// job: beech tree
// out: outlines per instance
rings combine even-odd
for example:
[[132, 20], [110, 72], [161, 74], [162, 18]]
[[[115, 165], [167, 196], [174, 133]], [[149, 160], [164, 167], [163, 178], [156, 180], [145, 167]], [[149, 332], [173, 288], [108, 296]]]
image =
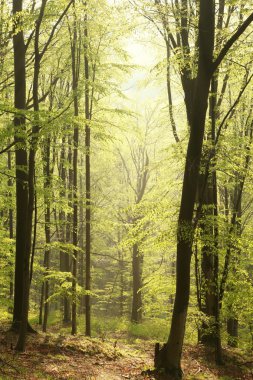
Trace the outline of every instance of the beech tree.
[[[21, 208], [24, 215], [25, 233], [22, 237], [25, 241], [25, 247], [21, 265], [16, 271], [21, 271], [22, 281], [21, 280], [22, 298], [17, 302], [21, 302], [22, 318], [19, 339], [16, 346], [17, 350], [22, 351], [24, 350], [28, 316], [29, 304], [29, 298], [30, 278], [29, 274], [30, 268], [30, 263], [32, 244], [32, 228], [34, 204], [35, 184], [34, 185], [35, 163], [35, 159], [37, 147], [38, 137], [40, 129], [40, 124], [38, 115], [39, 109], [39, 98], [38, 87], [41, 61], [45, 54], [54, 36], [57, 27], [67, 12], [72, 2], [69, 2], [67, 6], [54, 25], [46, 42], [41, 51], [39, 46], [40, 38], [40, 30], [46, 6], [47, 0], [42, 2], [38, 18], [36, 22], [34, 33], [34, 68], [32, 97], [33, 101], [33, 106], [35, 114], [34, 124], [32, 127], [32, 135], [30, 143], [29, 158], [29, 162], [27, 162], [27, 201], [22, 204]], [[18, 35], [20, 39], [21, 58], [23, 56], [23, 97], [23, 102], [27, 101], [26, 100], [25, 73], [26, 57], [25, 55], [26, 47], [24, 43], [23, 30], [22, 28]], [[13, 13], [22, 12], [22, 2], [13, 2]], [[19, 76], [16, 80], [19, 87]], [[14, 36], [14, 46], [16, 41]], [[18, 56], [16, 60], [20, 60]]]
[[28, 165], [25, 136], [26, 130], [25, 126], [26, 92], [26, 48], [24, 40], [24, 33], [20, 15], [23, 9], [23, 4], [22, 0], [13, 0], [13, 13], [16, 25], [16, 32], [14, 31], [13, 38], [14, 60], [15, 90], [15, 107], [20, 113], [15, 115], [14, 124], [16, 128], [15, 139], [17, 147], [15, 154], [16, 178], [16, 242], [14, 300], [13, 323], [13, 328], [18, 329], [22, 320], [24, 279], [24, 270], [26, 250], [26, 229], [28, 198], [28, 189], [27, 185], [28, 181]]
[[[228, 51], [253, 20], [253, 14], [251, 14], [226, 43], [215, 60], [213, 55], [214, 49], [215, 25], [215, 2], [211, 1], [200, 1], [199, 7], [198, 26], [198, 62], [196, 78], [190, 84], [194, 86], [191, 92], [186, 94], [191, 98], [191, 93], [193, 96], [192, 101], [188, 102], [190, 106], [187, 110], [188, 121], [190, 126], [190, 134], [186, 158], [181, 202], [178, 222], [177, 243], [177, 276], [176, 293], [170, 333], [167, 344], [161, 350], [156, 352], [155, 364], [157, 368], [164, 368], [167, 372], [172, 373], [177, 377], [181, 377], [182, 375], [180, 362], [181, 358], [187, 312], [190, 290], [190, 267], [194, 229], [193, 222], [194, 208], [196, 197], [199, 171], [203, 141], [206, 116], [211, 81], [212, 77], [224, 58]], [[186, 3], [182, 2], [182, 8], [186, 9]], [[182, 22], [187, 22], [183, 15]]]
[[[138, 207], [146, 193], [149, 176], [149, 159], [147, 149], [145, 143], [136, 145], [135, 146], [128, 142], [132, 160], [135, 168], [135, 176], [132, 178], [131, 172], [123, 156], [119, 150], [119, 154], [125, 171], [128, 184], [134, 193], [135, 205]], [[143, 306], [142, 299], [142, 294], [143, 280], [142, 276], [143, 268], [143, 255], [140, 250], [138, 239], [138, 236], [133, 236], [132, 254], [132, 275], [133, 289], [131, 318], [132, 322], [139, 323], [142, 321], [142, 310]], [[141, 217], [133, 211], [133, 215], [129, 214], [128, 217], [128, 223], [132, 224], [133, 231], [138, 228], [137, 227], [138, 222]]]

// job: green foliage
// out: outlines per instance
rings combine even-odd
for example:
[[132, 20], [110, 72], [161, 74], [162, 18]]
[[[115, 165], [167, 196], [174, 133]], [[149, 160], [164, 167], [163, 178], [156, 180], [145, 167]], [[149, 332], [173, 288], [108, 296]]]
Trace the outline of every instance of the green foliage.
[[163, 342], [167, 340], [168, 332], [168, 320], [166, 319], [161, 319], [156, 318], [147, 320], [140, 324], [129, 324], [128, 328], [128, 332], [131, 340], [131, 338], [137, 339], [138, 338], [151, 340], [156, 341]]

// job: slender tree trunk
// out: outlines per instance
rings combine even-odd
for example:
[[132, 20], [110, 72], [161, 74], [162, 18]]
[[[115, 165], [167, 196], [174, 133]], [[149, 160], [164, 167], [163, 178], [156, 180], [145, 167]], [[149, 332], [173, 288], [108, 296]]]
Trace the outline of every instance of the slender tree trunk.
[[170, 60], [170, 42], [166, 39], [166, 43], [167, 61], [167, 91], [169, 107], [169, 116], [173, 134], [173, 135], [176, 142], [177, 143], [181, 142], [178, 136], [176, 124], [173, 112], [172, 92], [171, 91], [171, 79]]
[[[76, 291], [77, 283], [77, 258], [78, 250], [77, 252], [78, 240], [78, 198], [77, 194], [78, 180], [78, 148], [79, 132], [78, 123], [74, 123], [73, 150], [73, 236], [73, 244], [75, 248], [73, 253], [72, 272], [73, 276], [72, 283], [72, 330], [71, 332], [74, 336], [77, 332], [77, 295]], [[80, 55], [80, 50], [77, 45], [77, 28], [76, 15], [75, 17], [72, 46], [71, 48], [72, 62], [72, 88], [74, 96], [74, 116], [78, 117], [79, 113], [78, 94], [78, 82]]]
[[[120, 292], [119, 296], [120, 308], [120, 317], [123, 317], [124, 315], [124, 300], [125, 302], [124, 293], [125, 286], [124, 281], [124, 265], [123, 252], [120, 250], [118, 250], [119, 269], [120, 277]], [[120, 242], [120, 234], [118, 234], [118, 245]]]
[[[80, 189], [79, 214], [79, 245], [82, 251], [80, 257], [79, 278], [79, 282], [81, 287], [84, 288], [84, 253], [85, 249], [84, 244], [84, 232], [85, 234], [84, 227], [84, 206], [83, 202], [84, 197], [83, 188], [83, 178], [81, 174], [79, 179], [80, 183], [79, 187]], [[80, 302], [80, 314], [84, 313], [85, 303], [85, 298], [82, 294]], [[81, 172], [83, 168], [83, 156], [81, 159]]]
[[140, 323], [142, 320], [142, 291], [141, 293], [142, 285], [142, 257], [139, 251], [137, 242], [135, 243], [133, 247], [132, 265], [133, 277], [133, 291], [132, 306], [132, 310], [131, 321], [136, 323]]
[[[217, 174], [215, 169], [212, 174], [213, 191], [214, 209], [214, 282], [215, 286], [214, 290], [215, 300], [214, 310], [215, 326], [215, 356], [216, 364], [221, 365], [222, 363], [222, 350], [221, 343], [220, 320], [219, 296], [219, 258], [218, 235], [218, 207], [217, 184]], [[215, 139], [215, 133], [213, 129], [213, 142]]]
[[91, 298], [89, 293], [91, 289], [91, 170], [90, 172], [91, 164], [90, 158], [91, 144], [91, 132], [89, 122], [91, 117], [90, 112], [90, 106], [89, 83], [89, 65], [87, 47], [88, 32], [87, 25], [87, 14], [86, 12], [85, 23], [85, 27], [84, 36], [85, 40], [84, 59], [85, 83], [85, 115], [86, 119], [85, 134], [85, 167], [86, 171], [85, 176], [85, 187], [86, 203], [85, 216], [86, 256], [86, 279], [85, 288], [87, 292], [85, 296], [85, 311], [86, 315], [85, 326], [85, 332], [86, 336], [91, 336]]
[[232, 317], [227, 320], [227, 325], [228, 341], [228, 345], [231, 347], [238, 347], [238, 319], [233, 317]]
[[[73, 163], [72, 144], [72, 140], [70, 136], [68, 139], [68, 163], [69, 167], [68, 174], [68, 203], [69, 207], [72, 207], [73, 193]], [[66, 242], [68, 243], [72, 243], [73, 239], [72, 238], [72, 216], [69, 212], [69, 214], [67, 214], [66, 233]], [[64, 322], [67, 323], [71, 321], [71, 308], [70, 301], [68, 297], [64, 297]], [[69, 252], [64, 254], [64, 258], [63, 263], [64, 267], [64, 271], [69, 272], [71, 272], [71, 267], [70, 256]]]
[[[201, 200], [204, 206], [204, 216], [203, 229], [204, 233], [203, 240], [204, 243], [202, 251], [202, 270], [203, 276], [202, 281], [203, 305], [202, 310], [209, 319], [209, 323], [203, 323], [201, 334], [201, 342], [206, 344], [213, 345], [216, 349], [216, 362], [221, 364], [221, 341], [220, 337], [219, 304], [219, 281], [218, 276], [219, 272], [218, 221], [217, 222], [218, 214], [217, 187], [216, 170], [212, 167], [209, 171], [207, 184], [202, 184], [204, 187], [204, 199]], [[217, 102], [218, 76], [217, 72], [211, 83], [211, 95], [209, 101], [209, 114], [211, 122], [211, 132], [208, 138], [211, 142], [211, 148], [208, 149], [207, 158], [209, 161], [215, 157], [215, 146], [216, 132]], [[206, 161], [205, 164], [211, 166]], [[206, 240], [208, 243], [204, 244]]]
[[[59, 214], [60, 226], [60, 242], [64, 244], [71, 241], [70, 236], [70, 227], [66, 219], [66, 215], [63, 209], [61, 209]], [[62, 183], [62, 189], [60, 193], [61, 198], [66, 199], [66, 180], [67, 174], [66, 176], [65, 159], [66, 159], [65, 154], [65, 146], [66, 140], [64, 136], [62, 139], [61, 160], [60, 171], [60, 175]], [[60, 270], [63, 272], [70, 272], [69, 261], [69, 254], [61, 249], [60, 254]], [[68, 297], [64, 294], [63, 301], [63, 322], [68, 324], [71, 320], [70, 309], [70, 305]], [[68, 161], [70, 168], [72, 164], [71, 146], [70, 149], [68, 157]], [[71, 171], [72, 174], [72, 168]]]
[[39, 325], [42, 325], [43, 323], [43, 314], [44, 298], [44, 285], [45, 287], [44, 281], [41, 286], [41, 293], [40, 300], [39, 315]]
[[[46, 142], [45, 152], [44, 175], [44, 187], [45, 215], [45, 231], [46, 243], [48, 246], [51, 242], [51, 226], [50, 228], [51, 221], [51, 217], [50, 194], [51, 182], [50, 159], [50, 136]], [[49, 305], [48, 301], [49, 295], [49, 282], [47, 278], [44, 282], [44, 297], [45, 301], [44, 306], [43, 332], [46, 332], [47, 328], [47, 324], [49, 312]], [[49, 270], [50, 266], [50, 250], [48, 247], [45, 251], [44, 263], [45, 271], [45, 276]]]
[[215, 292], [214, 269], [215, 241], [213, 223], [214, 223], [213, 212], [214, 205], [213, 200], [213, 188], [212, 179], [209, 175], [208, 183], [206, 187], [203, 205], [204, 207], [204, 219], [202, 225], [202, 230], [201, 239], [203, 242], [202, 250], [201, 267], [202, 277], [201, 281], [202, 305], [201, 311], [205, 314], [208, 319], [208, 322], [204, 322], [201, 327], [200, 336], [200, 341], [205, 344], [211, 345], [215, 346], [215, 334], [214, 330], [216, 297]]
[[[9, 227], [9, 238], [12, 239], [14, 238], [13, 227], [13, 209], [11, 205], [10, 204], [8, 221]], [[11, 300], [13, 297], [14, 286], [13, 281], [13, 271], [11, 268], [10, 273], [10, 281], [9, 296]], [[11, 204], [12, 196], [12, 190], [13, 182], [11, 178], [10, 177], [8, 181], [9, 193], [10, 202]], [[11, 153], [9, 150], [8, 153], [8, 170], [12, 170]]]
[[[231, 302], [230, 307], [231, 313], [233, 313], [227, 321], [228, 345], [231, 347], [238, 347], [238, 335], [239, 337], [238, 329], [239, 325], [237, 316], [235, 311], [233, 307], [233, 302]], [[235, 186], [234, 193], [234, 211], [237, 215], [236, 222], [236, 234], [238, 238], [241, 238], [242, 230], [241, 224], [242, 210], [242, 193], [240, 196], [240, 176], [237, 172], [237, 182]], [[236, 281], [237, 273], [236, 268], [241, 252], [240, 248], [235, 248], [235, 256], [232, 261], [231, 269], [230, 269], [233, 275], [235, 281]], [[233, 284], [227, 289], [229, 292], [233, 292], [234, 288]], [[252, 131], [251, 136], [250, 141], [252, 138]]]
[[[139, 323], [142, 321], [142, 276], [143, 260], [143, 256], [140, 252], [139, 247], [140, 242], [135, 242], [133, 246], [132, 257], [133, 288], [132, 309], [132, 313], [131, 318], [132, 322]], [[136, 175], [137, 173], [136, 199], [136, 205], [141, 202], [145, 193], [148, 181], [149, 175], [149, 167], [148, 169], [149, 162], [149, 158], [145, 147], [139, 147], [139, 152], [141, 153], [138, 159], [135, 163], [137, 170]], [[134, 219], [134, 224], [138, 222], [138, 219]]]

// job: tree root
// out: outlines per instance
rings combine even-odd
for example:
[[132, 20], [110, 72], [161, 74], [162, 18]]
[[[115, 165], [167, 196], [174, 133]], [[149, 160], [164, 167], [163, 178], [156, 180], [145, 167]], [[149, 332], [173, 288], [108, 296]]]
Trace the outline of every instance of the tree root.
[[155, 353], [154, 364], [156, 373], [163, 373], [165, 377], [164, 378], [179, 380], [182, 379], [183, 375], [183, 371], [180, 367], [176, 367], [168, 366], [167, 359], [167, 353], [168, 345], [165, 343], [160, 350], [160, 344], [156, 342], [155, 347]]
[[[17, 333], [19, 333], [20, 327], [21, 322], [20, 321], [16, 321], [14, 322], [13, 322], [9, 330], [9, 331]], [[27, 333], [36, 334], [38, 334], [38, 332], [34, 329], [32, 327], [29, 322], [27, 325]]]

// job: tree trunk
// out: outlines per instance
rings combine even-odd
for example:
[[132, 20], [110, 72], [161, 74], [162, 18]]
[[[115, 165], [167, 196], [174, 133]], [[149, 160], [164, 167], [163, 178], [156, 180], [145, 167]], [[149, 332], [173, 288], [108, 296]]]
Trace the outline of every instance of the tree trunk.
[[[68, 174], [68, 203], [69, 207], [72, 207], [73, 191], [73, 165], [72, 144], [72, 140], [69, 136], [68, 141], [68, 163], [69, 167]], [[64, 298], [64, 314], [63, 319], [64, 323], [69, 323], [71, 320], [71, 307], [69, 298], [67, 296], [65, 297]], [[72, 243], [72, 216], [71, 214], [67, 214], [66, 233], [66, 242], [68, 243]], [[71, 267], [70, 256], [69, 251], [68, 253], [64, 253], [63, 258], [63, 271], [67, 272], [71, 272]]]
[[[234, 211], [237, 215], [236, 222], [236, 234], [238, 238], [241, 238], [242, 230], [241, 222], [242, 212], [242, 190], [240, 190], [240, 186], [242, 186], [242, 182], [239, 173], [236, 173], [237, 181], [235, 185], [234, 194]], [[228, 346], [233, 347], [238, 347], [238, 328], [239, 324], [238, 321], [237, 314], [233, 307], [233, 302], [229, 305], [232, 313], [233, 313], [231, 317], [227, 320]], [[236, 266], [238, 262], [241, 252], [240, 248], [236, 248], [235, 256], [232, 262], [231, 269], [230, 269], [233, 275], [235, 281], [236, 281], [237, 273]], [[227, 289], [229, 292], [233, 292], [234, 288], [233, 284]], [[250, 145], [252, 138], [252, 130], [250, 136]]]
[[132, 310], [131, 321], [136, 323], [140, 323], [142, 320], [142, 295], [141, 291], [142, 287], [142, 258], [139, 251], [137, 243], [135, 243], [133, 247], [132, 267], [133, 275], [133, 291], [132, 306]]
[[[124, 280], [124, 270], [125, 264], [124, 266], [123, 252], [120, 250], [118, 250], [119, 269], [120, 277], [120, 292], [119, 296], [120, 310], [120, 317], [123, 317], [124, 315], [124, 303], [125, 299], [124, 294], [125, 285]], [[118, 245], [120, 242], [120, 234], [118, 234]]]
[[236, 318], [229, 318], [227, 321], [227, 325], [228, 341], [228, 345], [231, 347], [238, 347], [238, 319]]
[[[79, 182], [80, 183], [79, 187], [80, 191], [79, 210], [79, 245], [81, 250], [79, 266], [79, 282], [81, 287], [84, 288], [84, 254], [85, 250], [84, 243], [84, 232], [85, 234], [84, 227], [84, 206], [83, 201], [84, 197], [83, 186], [83, 179], [82, 175], [80, 175]], [[85, 309], [85, 299], [84, 295], [82, 295], [80, 301], [80, 314], [84, 313]], [[83, 156], [81, 159], [81, 173], [83, 170]]]
[[84, 36], [85, 40], [84, 62], [85, 78], [85, 115], [86, 119], [85, 134], [85, 166], [86, 170], [85, 177], [86, 180], [85, 185], [86, 202], [85, 219], [86, 251], [86, 279], [85, 288], [87, 292], [85, 296], [85, 311], [86, 315], [85, 328], [85, 332], [86, 336], [91, 336], [91, 301], [89, 293], [91, 289], [91, 175], [90, 171], [91, 165], [90, 159], [91, 137], [91, 132], [89, 122], [91, 118], [90, 107], [89, 82], [89, 65], [87, 48], [88, 50], [87, 41], [88, 37], [87, 20], [87, 14], [86, 12], [85, 21], [86, 25], [85, 26]]
[[[73, 276], [72, 283], [72, 330], [71, 332], [74, 336], [77, 332], [77, 295], [76, 291], [77, 283], [77, 256], [78, 252], [76, 248], [77, 248], [78, 244], [78, 199], [77, 195], [78, 179], [78, 148], [79, 132], [78, 123], [74, 123], [73, 148], [73, 234], [72, 232], [73, 240], [74, 251], [73, 253], [72, 272]], [[71, 48], [72, 64], [72, 88], [74, 96], [74, 116], [78, 117], [79, 113], [78, 94], [78, 82], [79, 64], [79, 60], [80, 50], [77, 45], [77, 28], [76, 15], [74, 15], [75, 19], [74, 24], [73, 39]]]
[[[17, 110], [21, 110], [20, 114], [16, 113], [14, 118], [15, 134], [15, 140], [17, 148], [15, 152], [16, 180], [16, 243], [15, 266], [14, 306], [13, 317], [13, 323], [12, 327], [15, 329], [19, 329], [22, 317], [22, 305], [24, 284], [23, 279], [23, 271], [26, 249], [27, 212], [28, 204], [27, 170], [28, 166], [25, 140], [23, 136], [25, 133], [25, 117], [23, 112], [26, 107], [26, 86], [25, 53], [25, 47], [23, 31], [21, 25], [16, 25], [17, 28], [20, 28], [19, 32], [13, 34], [14, 61], [15, 97], [15, 101], [14, 105]], [[22, 12], [22, 0], [13, 0], [13, 15], [15, 16], [18, 12]]]
[[44, 285], [45, 285], [43, 281], [41, 288], [40, 302], [39, 313], [39, 325], [42, 325], [43, 323], [43, 314], [44, 298]]
[[16, 347], [17, 351], [23, 351], [25, 347], [26, 335], [28, 319], [29, 305], [30, 281], [30, 260], [32, 244], [32, 231], [33, 217], [35, 194], [35, 161], [39, 130], [39, 82], [40, 64], [41, 56], [39, 50], [39, 46], [40, 26], [43, 18], [46, 1], [42, 1], [39, 17], [36, 21], [34, 43], [34, 62], [33, 85], [33, 107], [35, 114], [35, 123], [32, 128], [32, 135], [30, 143], [28, 170], [28, 198], [27, 217], [26, 240], [26, 250], [24, 263], [23, 276], [24, 287], [23, 296], [22, 321], [18, 341]]
[[[13, 227], [13, 211], [12, 206], [10, 206], [9, 211], [9, 216], [8, 220], [9, 228], [9, 238], [12, 239], [14, 238]], [[14, 286], [13, 281], [13, 270], [11, 267], [10, 274], [10, 279], [9, 296], [11, 300], [13, 297]], [[12, 190], [13, 182], [11, 178], [10, 177], [8, 181], [9, 193], [10, 202], [11, 204], [12, 194]], [[12, 152], [8, 151], [8, 170], [11, 170], [12, 168], [11, 157], [11, 153]]]
[[[65, 158], [66, 160], [65, 153], [65, 146], [66, 140], [63, 136], [62, 141], [61, 158], [60, 173], [62, 189], [60, 193], [61, 198], [66, 199], [66, 177]], [[66, 216], [65, 211], [61, 209], [59, 213], [60, 227], [60, 242], [63, 244], [70, 241], [70, 227], [66, 221]], [[69, 254], [62, 249], [60, 252], [60, 270], [63, 272], [70, 272], [69, 263]], [[64, 294], [63, 301], [63, 323], [69, 323], [71, 320], [70, 310], [70, 306], [68, 297]], [[71, 168], [72, 161], [71, 149], [68, 157], [68, 161]]]
[[190, 129], [190, 134], [187, 152], [179, 217], [177, 237], [178, 239], [177, 247], [176, 286], [176, 293], [170, 333], [167, 344], [159, 353], [156, 353], [155, 364], [156, 368], [162, 368], [178, 377], [182, 377], [181, 362], [182, 348], [183, 344], [190, 290], [190, 268], [194, 230], [193, 229], [193, 220], [194, 206], [196, 197], [201, 154], [202, 148], [210, 84], [212, 72], [212, 65], [214, 42], [214, 20], [215, 12], [214, 1], [200, 0], [199, 29], [199, 48], [198, 71], [195, 86], [194, 100], [189, 119]]
[[[221, 344], [220, 333], [219, 310], [219, 281], [218, 276], [219, 272], [218, 229], [218, 213], [217, 186], [216, 171], [210, 162], [215, 156], [216, 122], [218, 116], [217, 107], [217, 99], [218, 79], [217, 75], [212, 79], [211, 90], [211, 95], [209, 101], [209, 115], [211, 122], [211, 133], [208, 137], [208, 140], [211, 140], [211, 146], [208, 150], [206, 155], [209, 162], [205, 162], [205, 166], [209, 167], [208, 174], [207, 183], [202, 183], [202, 188], [204, 185], [204, 191], [203, 199], [199, 200], [204, 204], [204, 218], [203, 227], [204, 235], [202, 239], [204, 243], [202, 250], [202, 269], [203, 279], [202, 283], [203, 305], [202, 310], [209, 319], [208, 323], [203, 323], [200, 339], [202, 343], [214, 346], [216, 350], [216, 362], [221, 364]], [[205, 245], [205, 241], [209, 242]], [[202, 190], [200, 186], [200, 191]]]
[[[51, 220], [50, 193], [51, 184], [51, 180], [50, 175], [51, 175], [50, 166], [50, 136], [47, 140], [45, 149], [44, 178], [44, 185], [45, 217], [45, 230], [46, 244], [50, 244], [51, 240], [51, 226], [50, 228]], [[49, 295], [49, 282], [47, 278], [44, 282], [44, 301], [45, 299], [44, 308], [43, 332], [46, 332], [47, 328], [47, 323], [49, 312], [49, 305], [48, 301]], [[48, 247], [45, 252], [44, 262], [45, 272], [45, 276], [49, 270], [50, 266], [50, 250]]]

